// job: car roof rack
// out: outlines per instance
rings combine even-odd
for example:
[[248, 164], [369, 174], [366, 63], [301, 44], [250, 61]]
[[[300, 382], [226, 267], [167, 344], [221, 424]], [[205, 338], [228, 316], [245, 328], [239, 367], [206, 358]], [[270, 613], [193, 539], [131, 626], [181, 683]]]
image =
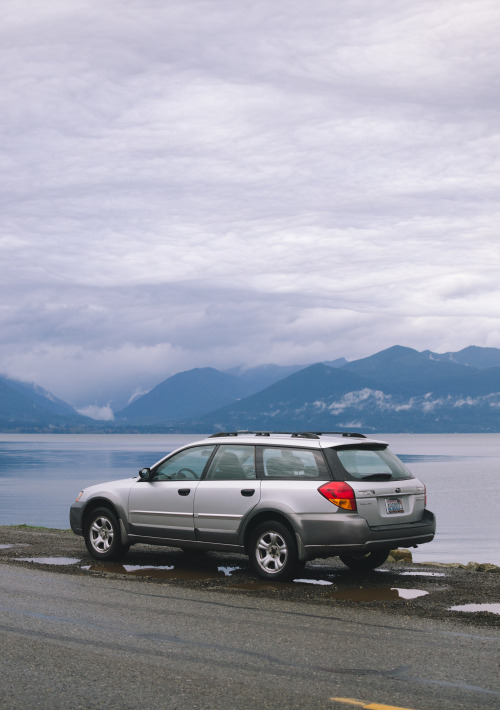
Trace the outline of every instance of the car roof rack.
[[306, 431], [302, 432], [280, 431], [256, 431], [241, 430], [233, 432], [218, 432], [211, 435], [207, 438], [232, 437], [250, 435], [268, 437], [275, 435], [288, 435], [294, 438], [317, 439], [324, 435], [331, 435], [354, 438], [366, 438], [366, 436], [360, 433], [354, 432], [331, 431], [313, 432]]
[[313, 433], [319, 436], [324, 435], [333, 435], [346, 437], [359, 438], [367, 438], [365, 435], [358, 432], [352, 432], [330, 431], [323, 431], [321, 432], [315, 432]]

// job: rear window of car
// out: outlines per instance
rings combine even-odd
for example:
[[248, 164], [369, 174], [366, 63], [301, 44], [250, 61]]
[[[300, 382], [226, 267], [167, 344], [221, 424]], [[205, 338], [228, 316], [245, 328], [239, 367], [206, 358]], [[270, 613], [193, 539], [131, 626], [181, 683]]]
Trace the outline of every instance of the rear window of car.
[[327, 460], [337, 473], [341, 470], [347, 474], [346, 478], [354, 480], [402, 480], [414, 477], [402, 462], [388, 448], [375, 446], [367, 447], [349, 446], [343, 448], [326, 450]]

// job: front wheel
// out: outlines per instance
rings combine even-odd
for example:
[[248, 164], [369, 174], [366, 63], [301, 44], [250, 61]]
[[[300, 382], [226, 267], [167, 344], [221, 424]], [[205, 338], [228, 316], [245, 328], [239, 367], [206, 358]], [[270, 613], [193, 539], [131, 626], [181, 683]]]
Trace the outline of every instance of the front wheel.
[[292, 579], [298, 567], [297, 546], [293, 535], [289, 529], [281, 523], [271, 520], [260, 525], [254, 530], [250, 538], [249, 553], [251, 563], [255, 571], [261, 578], [279, 581], [287, 581]]
[[84, 536], [86, 545], [89, 552], [95, 559], [106, 560], [116, 559], [127, 552], [129, 545], [122, 544], [121, 539], [119, 523], [115, 515], [108, 508], [98, 508], [91, 512], [87, 519], [84, 530]]
[[341, 555], [339, 556], [341, 560], [346, 566], [355, 571], [360, 571], [360, 572], [373, 570], [383, 564], [388, 558], [390, 550], [384, 549], [382, 550], [374, 550], [369, 552], [351, 555]]

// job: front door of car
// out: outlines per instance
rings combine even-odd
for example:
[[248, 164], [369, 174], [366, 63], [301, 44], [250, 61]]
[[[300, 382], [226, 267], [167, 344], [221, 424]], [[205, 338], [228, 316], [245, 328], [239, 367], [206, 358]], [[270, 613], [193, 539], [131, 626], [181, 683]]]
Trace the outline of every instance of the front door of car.
[[194, 499], [194, 523], [197, 540], [225, 544], [238, 544], [239, 529], [244, 518], [260, 500], [260, 489], [261, 481], [256, 478], [255, 461], [255, 446], [228, 444], [219, 447], [204, 478], [199, 483], [196, 489]]
[[195, 492], [202, 474], [215, 448], [215, 445], [193, 447], [186, 449], [164, 460], [152, 470], [152, 474], [149, 480], [138, 480], [131, 489], [129, 497], [129, 520], [131, 533], [146, 537], [164, 538], [174, 540], [194, 540], [194, 504]]

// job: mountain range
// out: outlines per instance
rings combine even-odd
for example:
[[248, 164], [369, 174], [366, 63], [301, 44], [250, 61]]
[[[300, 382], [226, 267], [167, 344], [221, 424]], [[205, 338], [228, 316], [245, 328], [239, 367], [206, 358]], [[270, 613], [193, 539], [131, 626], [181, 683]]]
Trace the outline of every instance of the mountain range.
[[472, 346], [455, 353], [438, 354], [428, 350], [422, 352], [402, 346], [394, 346], [368, 357], [350, 362], [342, 358], [306, 366], [267, 365], [254, 368], [239, 367], [223, 372], [210, 367], [193, 369], [168, 378], [115, 414], [114, 422], [100, 422], [81, 415], [70, 406], [39, 387], [0, 377], [0, 429], [4, 431], [99, 431], [204, 432], [224, 430], [360, 430], [367, 433], [384, 432], [500, 432], [500, 349]]
[[94, 421], [81, 415], [71, 406], [38, 385], [11, 379], [0, 375], [0, 431], [48, 431], [79, 431], [83, 429], [91, 429], [94, 425]]

